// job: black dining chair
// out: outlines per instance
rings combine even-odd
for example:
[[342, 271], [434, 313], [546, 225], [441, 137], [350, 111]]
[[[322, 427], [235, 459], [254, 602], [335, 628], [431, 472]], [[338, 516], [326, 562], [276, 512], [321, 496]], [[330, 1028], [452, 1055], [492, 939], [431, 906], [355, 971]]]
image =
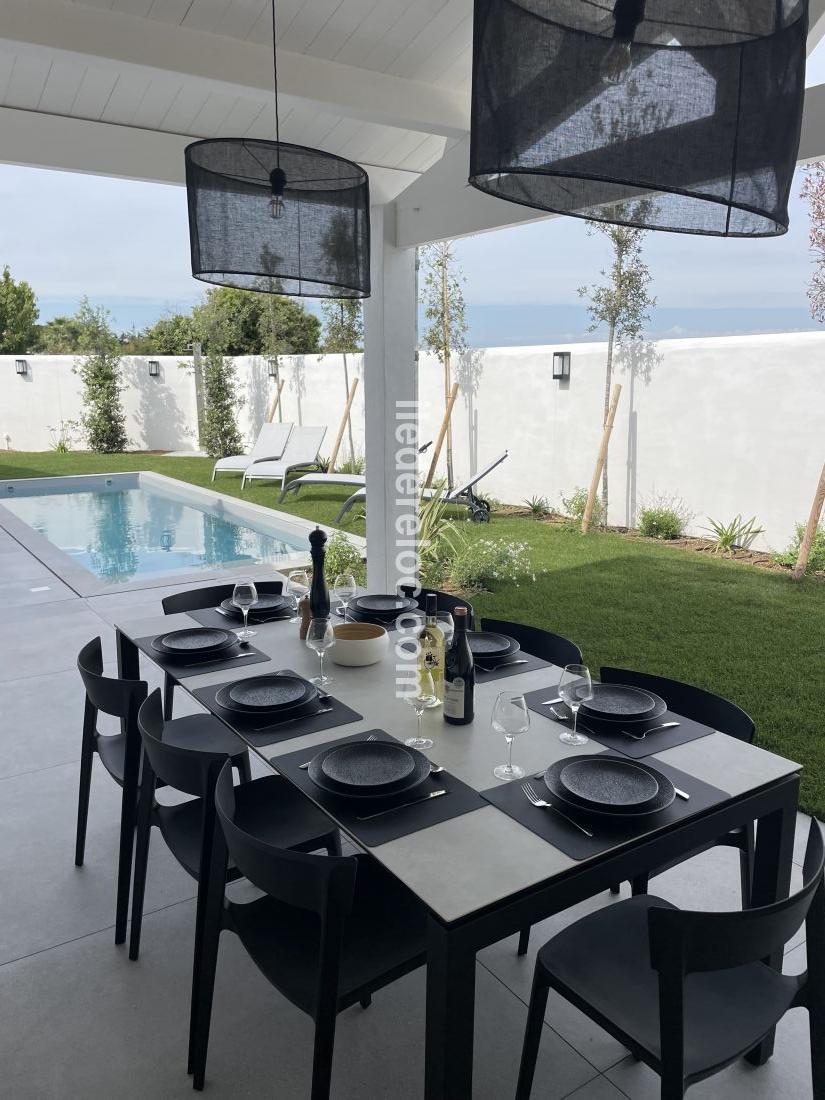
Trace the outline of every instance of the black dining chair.
[[[229, 767], [225, 765], [217, 782], [216, 801], [220, 838], [239, 871], [266, 896], [243, 905], [225, 898], [217, 874], [212, 876], [204, 924], [200, 994], [194, 1041], [194, 1088], [201, 1089], [204, 1083], [216, 963], [221, 929], [233, 930], [263, 975], [294, 1005], [312, 1017], [315, 1023], [311, 1100], [327, 1100], [330, 1090], [336, 1015], [356, 1002], [367, 1008], [373, 993], [425, 963], [427, 914], [421, 902], [365, 853], [336, 858], [285, 851], [245, 823]], [[385, 1094], [391, 1094], [393, 1067], [388, 1064]]]
[[[218, 607], [223, 600], [232, 598], [234, 587], [233, 582], [187, 590], [164, 597], [161, 602], [164, 615], [170, 615]], [[171, 719], [173, 712], [173, 701], [175, 680], [166, 672], [164, 678], [164, 718]], [[283, 590], [282, 580], [270, 581], [255, 581], [256, 589], [262, 593], [279, 595]]]
[[[75, 863], [78, 867], [84, 864], [91, 781], [95, 753], [109, 774], [122, 789], [115, 930], [115, 943], [125, 943], [128, 911], [136, 805], [140, 742], [137, 725], [138, 710], [148, 694], [145, 681], [105, 677], [101, 637], [96, 637], [82, 647], [77, 659], [77, 665], [85, 690], [84, 716], [81, 748], [75, 853]], [[98, 728], [98, 718], [101, 713], [120, 719], [122, 726], [119, 734], [101, 734]]]
[[[823, 882], [823, 840], [818, 822], [811, 822], [800, 892], [766, 907], [735, 912], [685, 912], [650, 894], [622, 901], [580, 919], [546, 943], [538, 952], [515, 1100], [529, 1100], [550, 988], [554, 990], [614, 1037], [661, 1077], [661, 1100], [681, 1100], [689, 1086], [719, 1072], [756, 1047], [791, 1008], [805, 1007], [809, 1015], [813, 1100], [825, 1100], [825, 886]], [[785, 976], [762, 961], [778, 954], [804, 922], [806, 927], [807, 972]]]
[[452, 613], [457, 607], [466, 608], [468, 621], [468, 629], [473, 629], [474, 617], [474, 611], [472, 605], [466, 600], [448, 593], [432, 589], [423, 588], [419, 590], [417, 595], [414, 586], [401, 586], [401, 591], [404, 596], [415, 599], [419, 609], [423, 611], [426, 607], [426, 597], [431, 594], [436, 596], [437, 611]]
[[561, 667], [570, 664], [579, 664], [582, 660], [581, 650], [573, 642], [562, 636], [539, 628], [500, 620], [486, 618], [481, 620], [481, 629], [503, 634], [515, 639], [526, 652]]
[[[755, 734], [755, 725], [747, 713], [734, 703], [712, 692], [681, 682], [660, 676], [605, 666], [600, 669], [601, 682], [627, 684], [651, 691], [665, 699], [671, 711], [740, 740], [751, 743]], [[716, 846], [732, 847], [739, 851], [741, 892], [743, 908], [749, 905], [752, 887], [755, 833], [753, 822], [734, 829], [712, 842], [681, 856], [676, 860], [654, 870], [636, 877], [631, 884], [634, 895], [647, 892], [649, 879], [690, 858]], [[618, 893], [620, 887], [614, 886], [611, 892]]]

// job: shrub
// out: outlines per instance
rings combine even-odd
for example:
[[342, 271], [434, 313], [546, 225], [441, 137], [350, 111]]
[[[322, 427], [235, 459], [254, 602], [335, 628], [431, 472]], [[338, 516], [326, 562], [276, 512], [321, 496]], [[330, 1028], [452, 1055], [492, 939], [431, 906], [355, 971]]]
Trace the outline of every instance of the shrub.
[[334, 583], [336, 576], [340, 574], [352, 574], [358, 584], [364, 585], [366, 581], [366, 568], [361, 551], [349, 539], [343, 531], [336, 531], [326, 543], [325, 572], [327, 583], [331, 588]]
[[550, 507], [549, 500], [543, 496], [535, 495], [523, 502], [533, 518], [538, 519], [545, 518], [550, 512]]
[[[569, 497], [561, 496], [561, 503], [564, 514], [577, 525], [581, 523], [587, 504], [588, 490], [582, 487], [576, 487]], [[601, 523], [602, 517], [602, 505], [598, 496], [595, 501], [591, 519], [592, 524], [597, 525]]]
[[61, 420], [59, 426], [47, 426], [51, 439], [50, 448], [58, 454], [66, 454], [71, 452], [82, 433], [82, 426], [79, 420]]
[[518, 584], [520, 579], [534, 574], [529, 545], [523, 542], [512, 542], [502, 539], [474, 539], [465, 543], [450, 564], [449, 579], [454, 588], [468, 593], [482, 591], [501, 581]]
[[[807, 574], [825, 570], [825, 525], [820, 525], [815, 533], [806, 569]], [[805, 531], [806, 524], [799, 523], [795, 527], [795, 533], [785, 553], [775, 555], [775, 560], [781, 564], [792, 567], [796, 565], [800, 547]]]
[[210, 457], [218, 458], [241, 453], [243, 449], [241, 436], [237, 425], [236, 410], [244, 403], [238, 392], [235, 366], [232, 359], [225, 356], [214, 347], [205, 357], [202, 370], [203, 378], [204, 411], [200, 432], [201, 445]]
[[363, 475], [365, 471], [365, 457], [361, 454], [357, 452], [338, 465], [338, 472], [346, 474], [352, 474]]
[[679, 496], [657, 495], [650, 500], [642, 510], [639, 517], [639, 531], [642, 536], [663, 540], [671, 540], [681, 538], [692, 516]]
[[81, 302], [76, 318], [78, 329], [78, 350], [84, 355], [75, 362], [74, 370], [82, 382], [84, 407], [81, 417], [81, 423], [90, 450], [96, 453], [115, 453], [124, 451], [128, 443], [125, 427], [126, 418], [121, 399], [123, 385], [118, 341], [112, 329], [109, 315], [105, 309], [93, 307], [85, 297]]
[[423, 586], [436, 587], [442, 584], [449, 574], [451, 564], [463, 549], [465, 541], [456, 524], [449, 516], [449, 506], [442, 500], [445, 484], [443, 480], [434, 484], [432, 497], [419, 499], [418, 551], [420, 580]]
[[758, 535], [764, 533], [764, 527], [756, 527], [756, 520], [755, 516], [744, 522], [740, 513], [733, 520], [726, 524], [716, 521], [709, 517], [710, 530], [715, 536], [714, 553], [731, 554], [736, 548], [748, 549]]

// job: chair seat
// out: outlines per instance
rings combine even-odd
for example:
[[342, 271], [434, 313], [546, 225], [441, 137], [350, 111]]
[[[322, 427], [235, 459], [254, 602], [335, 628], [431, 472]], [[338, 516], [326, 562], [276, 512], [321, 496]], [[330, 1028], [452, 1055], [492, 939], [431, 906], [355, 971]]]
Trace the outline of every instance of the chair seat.
[[[267, 776], [239, 785], [234, 789], [237, 819], [244, 829], [268, 842], [283, 848], [294, 848], [310, 851], [325, 846], [329, 837], [337, 831], [333, 822], [293, 786], [279, 776]], [[179, 863], [194, 878], [198, 877], [200, 863], [202, 824], [202, 799], [195, 798], [175, 805], [158, 805], [157, 810], [158, 823], [165, 841]], [[173, 726], [188, 719], [181, 719], [166, 725], [167, 732]], [[235, 871], [230, 860], [229, 871]]]
[[101, 761], [109, 774], [122, 786], [125, 768], [125, 748], [126, 738], [122, 733], [115, 735], [97, 735], [96, 746]]
[[254, 459], [251, 455], [247, 454], [228, 456], [218, 459], [215, 464], [214, 469], [219, 470], [228, 470], [242, 472]]
[[[579, 920], [549, 941], [539, 952], [538, 963], [546, 972], [551, 985], [621, 1040], [628, 1038], [658, 1063], [660, 1058], [659, 997], [658, 975], [650, 963], [648, 915], [650, 908], [676, 908], [666, 901], [648, 894], [615, 904]], [[735, 1060], [754, 1046], [792, 1004], [800, 985], [799, 978], [783, 976], [760, 962], [728, 970], [689, 974], [685, 982], [685, 1072], [687, 1077], [700, 1077]]]
[[163, 735], [164, 743], [178, 747], [212, 753], [226, 754], [234, 759], [245, 754], [248, 748], [241, 739], [227, 728], [220, 720], [211, 715], [195, 714], [173, 719], [166, 722]]
[[[426, 946], [426, 912], [423, 906], [399, 883], [368, 858], [359, 855], [353, 908], [347, 920], [342, 950], [339, 986], [339, 1010], [359, 1000], [359, 990], [378, 988], [423, 964]], [[317, 917], [267, 896], [247, 904], [229, 902], [226, 924], [239, 935], [250, 955], [264, 975], [294, 1004], [311, 1015], [317, 991], [320, 925]]]

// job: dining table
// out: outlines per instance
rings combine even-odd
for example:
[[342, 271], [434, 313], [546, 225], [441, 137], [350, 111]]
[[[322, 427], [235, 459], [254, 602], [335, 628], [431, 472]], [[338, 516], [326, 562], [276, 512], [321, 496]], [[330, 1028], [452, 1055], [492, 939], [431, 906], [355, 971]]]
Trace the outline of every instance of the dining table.
[[[480, 950], [620, 883], [682, 858], [735, 828], [757, 822], [751, 906], [765, 906], [789, 895], [801, 765], [715, 730], [658, 753], [652, 733], [646, 765], [668, 768], [680, 787], [705, 793], [678, 803], [678, 815], [651, 814], [631, 839], [600, 836], [600, 822], [591, 825], [598, 852], [576, 851], [572, 832], [569, 843], [554, 843], [487, 798], [497, 798], [493, 768], [505, 759], [505, 739], [491, 730], [491, 712], [499, 691], [545, 691], [553, 700], [562, 670], [554, 666], [512, 668], [506, 677], [476, 682], [474, 721], [462, 726], [447, 725], [437, 707], [425, 713], [427, 732], [435, 744], [425, 752], [461, 792], [451, 814], [448, 797], [435, 823], [422, 826], [417, 807], [400, 808], [385, 817], [393, 823], [386, 840], [374, 835], [366, 842], [351, 813], [340, 813], [293, 763], [303, 755], [308, 760], [316, 747], [376, 730], [402, 741], [415, 733], [415, 716], [398, 691], [397, 679], [409, 671], [410, 653], [393, 642], [381, 663], [359, 668], [334, 665], [334, 651], [327, 653], [325, 667], [334, 679], [325, 689], [344, 706], [345, 724], [307, 732], [300, 719], [274, 736], [244, 734], [212, 700], [214, 687], [230, 681], [288, 669], [308, 678], [317, 673], [317, 656], [299, 639], [298, 624], [286, 620], [255, 624], [254, 646], [269, 661], [237, 659], [230, 668], [186, 667], [169, 673], [177, 685], [232, 728], [268, 766], [296, 784], [334, 819], [343, 832], [423, 903], [427, 912], [425, 1072], [422, 1092], [427, 1100], [471, 1100], [472, 1090], [476, 956]], [[562, 726], [546, 706], [547, 713], [532, 711], [529, 731], [516, 739], [513, 759], [540, 789], [543, 770], [566, 757], [606, 751], [595, 739], [576, 749], [559, 742]], [[142, 679], [141, 661], [154, 659], [146, 640], [167, 631], [197, 625], [189, 614], [118, 621], [116, 635], [119, 675]], [[140, 744], [127, 745], [126, 789], [137, 792]], [[755, 1065], [768, 1060], [774, 1047], [771, 1033], [747, 1057]], [[136, 723], [124, 722], [130, 739], [139, 739]], [[781, 966], [781, 958], [770, 958], [770, 965]]]

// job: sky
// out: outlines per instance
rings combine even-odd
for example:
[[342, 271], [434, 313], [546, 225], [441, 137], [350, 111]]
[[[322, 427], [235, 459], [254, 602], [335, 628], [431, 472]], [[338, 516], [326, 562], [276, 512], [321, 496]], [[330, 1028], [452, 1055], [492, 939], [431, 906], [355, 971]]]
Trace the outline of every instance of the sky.
[[[74, 311], [82, 294], [111, 310], [118, 331], [144, 327], [168, 311], [187, 310], [202, 297], [205, 287], [190, 276], [185, 188], [0, 165], [0, 265], [9, 264], [14, 277], [29, 280], [38, 297], [42, 320]], [[653, 278], [651, 289], [657, 300], [646, 335], [654, 338], [788, 331], [817, 328], [808, 310], [806, 287], [811, 271], [807, 211], [799, 195], [802, 173], [796, 172], [789, 209], [790, 231], [781, 238], [748, 241], [649, 233], [643, 252]], [[456, 241], [455, 255], [464, 272], [470, 345], [489, 346], [567, 342], [588, 339], [586, 309], [576, 290], [595, 281], [610, 261], [606, 242], [578, 219], [559, 217]], [[825, 53], [820, 47], [808, 62], [808, 85], [825, 81]]]

